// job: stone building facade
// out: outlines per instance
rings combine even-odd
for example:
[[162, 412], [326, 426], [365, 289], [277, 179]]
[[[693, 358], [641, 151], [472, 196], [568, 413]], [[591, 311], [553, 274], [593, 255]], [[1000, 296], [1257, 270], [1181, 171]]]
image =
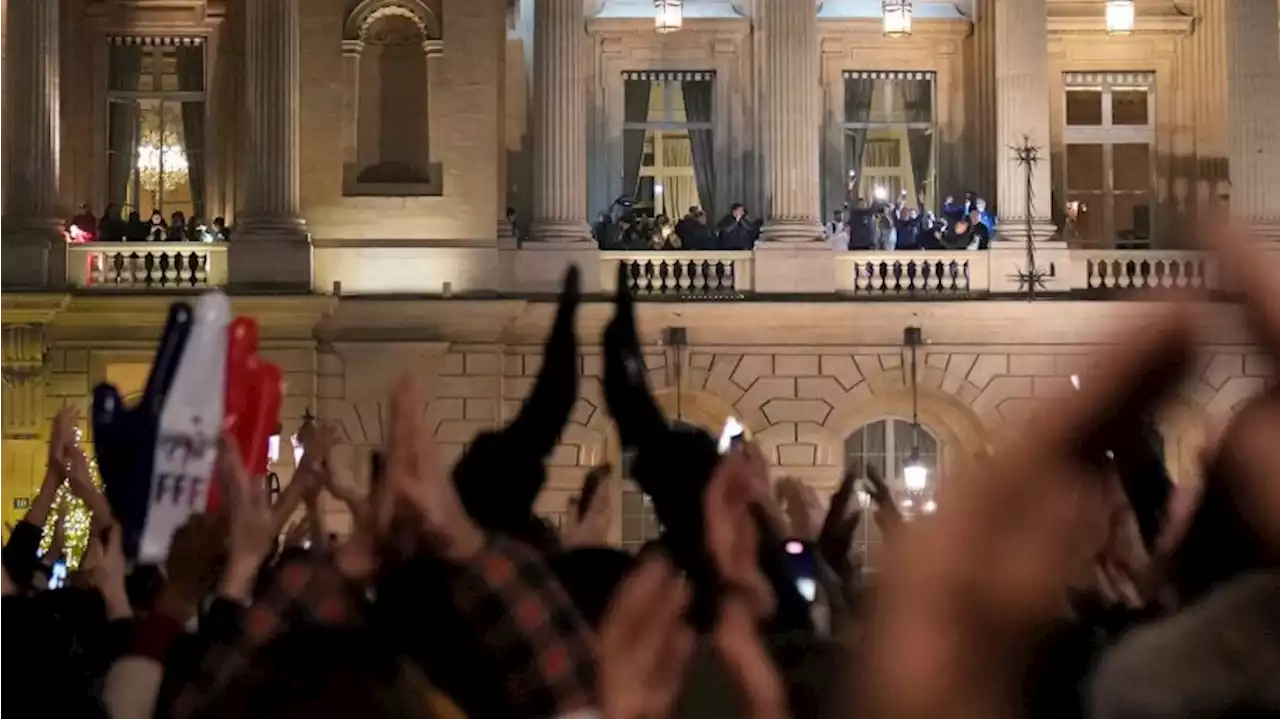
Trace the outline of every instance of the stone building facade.
[[[910, 37], [884, 37], [877, 3], [864, 0], [687, 0], [680, 31], [655, 34], [651, 2], [634, 0], [4, 0], [3, 506], [10, 521], [41, 478], [47, 420], [65, 403], [86, 407], [94, 384], [111, 380], [127, 394], [140, 390], [165, 307], [177, 295], [220, 286], [261, 323], [265, 353], [287, 374], [282, 430], [290, 434], [308, 411], [340, 425], [357, 452], [381, 442], [387, 381], [402, 367], [420, 373], [430, 391], [424, 411], [448, 458], [512, 413], [530, 386], [553, 307], [546, 298], [570, 263], [582, 267], [589, 294], [581, 321], [583, 394], [555, 455], [541, 509], [554, 517], [593, 463], [623, 464], [599, 390], [599, 336], [620, 261], [638, 294], [650, 379], [669, 416], [716, 430], [731, 416], [745, 424], [778, 470], [829, 491], [849, 461], [880, 460], [895, 476], [905, 443], [891, 438], [917, 407], [943, 495], [947, 476], [1034, 411], [1035, 399], [1064, 394], [1117, 322], [1141, 322], [1161, 305], [1129, 300], [1126, 290], [1147, 287], [1231, 289], [1195, 244], [1197, 223], [1220, 205], [1267, 237], [1280, 237], [1280, 135], [1269, 129], [1280, 88], [1280, 21], [1275, 0], [1139, 0], [1133, 34], [1107, 35], [1100, 1], [1036, 0], [917, 1]], [[835, 253], [819, 240], [823, 218], [850, 198], [850, 172], [858, 195], [898, 187], [928, 206], [973, 188], [1001, 214], [1002, 239], [987, 253]], [[1275, 377], [1228, 304], [1204, 306], [1202, 357], [1184, 389], [1157, 419], [1173, 475], [1190, 478], [1206, 433]], [[678, 192], [721, 214], [739, 200], [765, 221], [753, 252], [604, 253], [589, 239], [589, 220], [624, 194], [657, 208]], [[226, 245], [67, 245], [62, 230], [80, 203], [224, 217], [236, 230]], [[620, 484], [616, 540], [636, 542], [642, 503]], [[1081, 236], [1054, 232], [1070, 200], [1098, 208]], [[1026, 142], [1042, 150], [1030, 183], [1009, 149]], [[914, 382], [901, 333], [909, 325], [924, 329]], [[687, 329], [685, 344], [663, 341], [676, 326]], [[505, 208], [528, 236], [517, 244]], [[702, 83], [703, 99], [672, 83]]]

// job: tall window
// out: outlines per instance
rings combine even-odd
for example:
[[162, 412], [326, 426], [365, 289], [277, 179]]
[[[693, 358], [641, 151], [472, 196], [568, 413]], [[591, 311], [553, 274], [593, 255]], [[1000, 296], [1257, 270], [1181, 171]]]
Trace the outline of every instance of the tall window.
[[1066, 73], [1065, 78], [1065, 181], [1069, 235], [1086, 245], [1123, 248], [1149, 246], [1152, 234], [1152, 204], [1155, 168], [1154, 73]]
[[[859, 478], [865, 478], [865, 468], [869, 465], [879, 470], [889, 488], [896, 494], [905, 495], [904, 468], [917, 441], [921, 461], [928, 470], [931, 483], [937, 481], [939, 449], [937, 439], [922, 426], [917, 434], [909, 421], [898, 419], [885, 419], [865, 425], [848, 437], [845, 443], [846, 466], [856, 468]], [[868, 512], [858, 526], [855, 547], [862, 556], [865, 568], [875, 570], [880, 562], [882, 537]]]
[[839, 180], [849, 188], [850, 202], [858, 199], [892, 201], [904, 196], [909, 205], [923, 204], [928, 207], [936, 205], [935, 174], [935, 74], [930, 72], [892, 72], [845, 71], [844, 76], [844, 176]]
[[205, 46], [203, 38], [114, 37], [110, 39], [108, 90], [108, 201], [122, 208], [123, 213], [138, 211], [144, 218], [156, 209], [168, 219], [175, 212], [182, 211], [187, 218], [203, 217], [206, 181]]
[[713, 218], [716, 204], [714, 193], [714, 149], [712, 132], [713, 72], [629, 72], [624, 74], [624, 194], [633, 197], [638, 211], [680, 218], [693, 205], [703, 206]]

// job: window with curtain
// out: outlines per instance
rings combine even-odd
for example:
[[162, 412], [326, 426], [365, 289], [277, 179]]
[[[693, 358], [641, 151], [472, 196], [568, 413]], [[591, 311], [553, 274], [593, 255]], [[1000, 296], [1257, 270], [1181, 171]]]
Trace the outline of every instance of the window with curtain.
[[[931, 484], [937, 481], [939, 465], [939, 445], [935, 437], [923, 426], [917, 432], [910, 421], [896, 418], [876, 421], [863, 426], [848, 437], [845, 443], [845, 455], [846, 467], [856, 469], [859, 479], [865, 479], [867, 465], [877, 468], [894, 495], [905, 495], [904, 469], [917, 442], [921, 461], [928, 470]], [[859, 524], [854, 544], [864, 563], [864, 568], [873, 571], [878, 569], [881, 559], [882, 538], [874, 521], [868, 512]]]
[[939, 200], [936, 189], [936, 151], [935, 74], [930, 72], [866, 71], [845, 71], [844, 77], [843, 149], [842, 176], [828, 181], [841, 183], [851, 206], [857, 199], [893, 201], [904, 194], [907, 204], [934, 207]]
[[714, 72], [646, 72], [624, 72], [624, 142], [623, 194], [633, 197], [637, 211], [679, 219], [694, 205], [702, 206], [712, 218], [716, 207], [712, 115]]
[[1065, 174], [1067, 230], [1069, 239], [1086, 246], [1126, 248], [1143, 248], [1150, 245], [1152, 234], [1152, 206], [1155, 181], [1154, 73], [1067, 73], [1064, 78], [1065, 94]]
[[205, 217], [204, 199], [206, 186], [205, 42], [201, 38], [111, 37], [108, 67], [108, 202], [118, 207], [126, 218], [130, 212], [139, 212], [144, 219], [156, 209], [168, 220], [174, 212], [182, 212], [187, 219]]

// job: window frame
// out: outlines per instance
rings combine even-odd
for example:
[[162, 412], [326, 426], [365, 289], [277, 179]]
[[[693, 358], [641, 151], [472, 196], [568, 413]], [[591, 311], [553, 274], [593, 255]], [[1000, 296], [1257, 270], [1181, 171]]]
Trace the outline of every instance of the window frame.
[[[691, 142], [690, 130], [710, 130], [714, 134], [718, 108], [715, 90], [716, 72], [704, 71], [624, 71], [622, 75], [624, 94], [627, 80], [645, 80], [659, 83], [663, 97], [664, 120], [654, 121], [628, 121], [623, 115], [622, 136], [628, 131], [643, 131], [652, 136], [655, 164], [647, 165], [642, 162], [638, 174], [639, 178], [651, 178], [653, 185], [657, 184], [656, 177], [678, 177], [693, 180], [696, 187], [696, 171], [692, 164], [686, 168], [667, 168], [664, 159], [664, 142], [676, 139], [665, 137], [669, 134], [684, 133], [686, 141]], [[677, 82], [702, 81], [712, 83], [710, 120], [695, 122], [673, 120], [671, 112], [676, 94]], [[680, 207], [673, 210], [675, 214], [668, 214], [674, 222], [682, 216], [687, 208]], [[654, 217], [662, 213], [654, 191]], [[626, 186], [627, 182], [624, 176], [621, 185]]]
[[[165, 104], [199, 102], [204, 114], [205, 146], [198, 149], [205, 163], [206, 173], [203, 191], [206, 197], [197, 198], [193, 191], [191, 198], [192, 213], [185, 213], [190, 220], [202, 205], [207, 210], [210, 179], [208, 172], [210, 158], [209, 139], [214, 136], [210, 123], [209, 88], [211, 78], [210, 65], [210, 42], [204, 34], [183, 34], [170, 35], [112, 34], [105, 37], [106, 55], [105, 74], [103, 78], [105, 115], [102, 127], [104, 169], [102, 176], [104, 207], [113, 203], [119, 206], [122, 218], [131, 210], [143, 215], [142, 205], [130, 206], [126, 197], [118, 198], [112, 197], [111, 176], [112, 159], [119, 153], [112, 147], [111, 136], [112, 105], [117, 102], [130, 102], [140, 109], [142, 101], [151, 100], [159, 101], [162, 115]], [[193, 46], [201, 48], [201, 90], [121, 90], [112, 88], [113, 60], [112, 47], [132, 45], [142, 46], [144, 53], [160, 55], [165, 47]], [[133, 178], [129, 188], [139, 200], [142, 195], [141, 180], [137, 172], [137, 152], [142, 130], [143, 114], [140, 110], [135, 120], [135, 144], [130, 162]], [[157, 193], [159, 200], [155, 203], [167, 220], [170, 213], [164, 210], [164, 192], [162, 187]], [[163, 138], [164, 133], [162, 121], [161, 134]]]
[[[900, 452], [905, 460], [912, 447], [898, 448], [895, 429], [899, 422], [911, 426], [910, 418], [896, 416], [883, 416], [860, 425], [844, 438], [842, 446], [844, 468], [849, 469], [851, 458], [850, 444], [855, 437], [878, 424], [885, 424], [883, 479], [897, 502], [906, 491], [904, 479], [897, 474], [897, 459]], [[873, 555], [873, 549], [877, 550], [884, 541], [868, 515], [857, 528], [853, 544], [863, 561], [865, 571], [876, 572], [880, 569]], [[921, 457], [932, 461], [932, 475], [929, 496], [936, 498], [939, 494], [939, 478], [943, 476], [945, 448], [940, 436], [921, 423], [919, 429], [921, 438], [932, 439], [934, 452], [921, 451]], [[865, 466], [856, 473], [859, 479], [865, 479]], [[860, 454], [865, 457], [865, 440]]]
[[[1062, 121], [1063, 135], [1063, 152], [1060, 172], [1064, 198], [1068, 203], [1074, 196], [1070, 182], [1069, 159], [1071, 145], [1099, 145], [1102, 149], [1102, 190], [1080, 190], [1090, 195], [1101, 195], [1101, 238], [1080, 237], [1083, 244], [1110, 249], [1115, 248], [1119, 241], [1116, 225], [1115, 201], [1118, 195], [1147, 196], [1150, 217], [1149, 236], [1145, 239], [1135, 238], [1131, 244], [1151, 247], [1157, 235], [1156, 190], [1158, 186], [1157, 77], [1154, 71], [1128, 72], [1068, 72], [1063, 73]], [[1146, 145], [1148, 149], [1148, 183], [1145, 190], [1115, 190], [1115, 149], [1116, 145]], [[1114, 92], [1141, 90], [1145, 92], [1147, 106], [1146, 123], [1142, 125], [1115, 125], [1113, 114]], [[1073, 125], [1068, 122], [1067, 112], [1069, 92], [1096, 91], [1101, 93], [1101, 125]]]
[[[927, 207], [936, 206], [940, 200], [938, 185], [940, 148], [937, 140], [939, 136], [939, 101], [938, 72], [933, 70], [863, 70], [849, 69], [841, 72], [840, 79], [841, 100], [838, 110], [840, 133], [839, 159], [837, 164], [841, 167], [839, 183], [847, 183], [849, 167], [845, 167], [848, 150], [848, 138], [851, 130], [866, 129], [869, 143], [871, 132], [903, 130], [898, 149], [900, 157], [907, 156], [909, 164], [910, 148], [901, 146], [906, 140], [905, 130], [928, 130], [931, 138], [930, 147], [930, 175], [927, 179], [925, 197], [917, 199]], [[892, 80], [928, 80], [930, 89], [930, 120], [926, 122], [894, 122], [872, 121], [859, 122], [848, 120], [848, 87], [847, 81], [851, 79]], [[901, 163], [893, 175], [877, 174], [875, 178], [893, 178], [898, 187], [906, 187]], [[847, 188], [842, 194], [851, 207], [857, 198], [849, 197]], [[873, 179], [859, 175], [860, 190], [865, 191], [862, 185], [863, 180]], [[933, 193], [932, 203], [928, 193]], [[890, 195], [889, 201], [896, 199]]]

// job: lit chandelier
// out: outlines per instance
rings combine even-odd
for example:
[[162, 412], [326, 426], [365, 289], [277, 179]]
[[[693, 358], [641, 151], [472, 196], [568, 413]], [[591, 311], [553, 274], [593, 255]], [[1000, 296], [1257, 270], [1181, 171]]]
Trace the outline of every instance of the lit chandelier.
[[664, 34], [678, 31], [682, 28], [683, 18], [683, 0], [654, 0], [655, 20], [655, 32]]
[[883, 0], [882, 4], [883, 24], [883, 32], [885, 36], [897, 38], [910, 36], [912, 31], [912, 0]]
[[186, 181], [189, 167], [185, 151], [175, 135], [167, 132], [162, 135], [157, 131], [149, 131], [138, 145], [137, 152], [137, 171], [141, 186], [148, 191], [155, 192], [171, 190]]
[[1134, 31], [1136, 13], [1134, 0], [1107, 0], [1105, 15], [1107, 33], [1113, 35], [1131, 35]]

